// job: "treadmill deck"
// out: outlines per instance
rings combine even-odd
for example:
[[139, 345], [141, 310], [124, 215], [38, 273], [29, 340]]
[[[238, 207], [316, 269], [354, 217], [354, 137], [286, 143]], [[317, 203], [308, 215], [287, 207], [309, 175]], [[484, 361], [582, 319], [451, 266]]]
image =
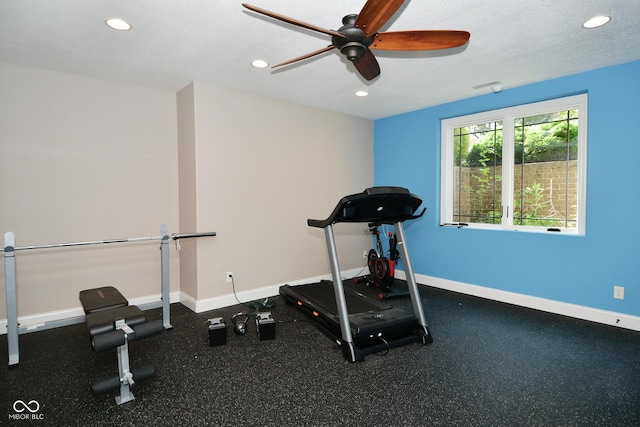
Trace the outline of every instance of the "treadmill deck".
[[[359, 346], [366, 346], [400, 338], [405, 336], [414, 334], [418, 326], [418, 320], [412, 311], [380, 301], [373, 296], [369, 296], [350, 287], [345, 285], [345, 295], [349, 312], [348, 316], [354, 343]], [[320, 282], [294, 286], [284, 285], [280, 287], [280, 294], [290, 303], [296, 305], [306, 314], [313, 318], [318, 327], [331, 338], [337, 340], [341, 339], [340, 321], [332, 282], [326, 280]]]

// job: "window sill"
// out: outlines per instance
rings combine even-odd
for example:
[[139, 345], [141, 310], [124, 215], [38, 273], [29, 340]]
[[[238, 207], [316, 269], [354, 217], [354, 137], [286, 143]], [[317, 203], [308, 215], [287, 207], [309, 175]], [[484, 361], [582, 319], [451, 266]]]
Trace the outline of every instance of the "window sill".
[[510, 232], [527, 233], [546, 234], [570, 236], [585, 236], [585, 233], [574, 229], [570, 229], [553, 227], [549, 228], [520, 226], [504, 226], [487, 224], [467, 223], [444, 223], [439, 226], [445, 228], [461, 229], [464, 228], [468, 229], [501, 231]]

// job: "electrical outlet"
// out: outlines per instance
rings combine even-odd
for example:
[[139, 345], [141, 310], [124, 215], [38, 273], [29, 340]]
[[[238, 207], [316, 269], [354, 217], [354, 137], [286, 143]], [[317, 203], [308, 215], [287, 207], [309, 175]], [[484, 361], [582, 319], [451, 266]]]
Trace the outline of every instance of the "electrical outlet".
[[613, 295], [615, 299], [619, 299], [623, 300], [624, 298], [624, 287], [618, 286], [614, 286], [614, 295]]
[[226, 276], [226, 282], [228, 283], [232, 283], [233, 281], [233, 272], [227, 272], [225, 278]]
[[368, 258], [368, 250], [364, 250], [363, 253], [363, 258], [366, 259]]

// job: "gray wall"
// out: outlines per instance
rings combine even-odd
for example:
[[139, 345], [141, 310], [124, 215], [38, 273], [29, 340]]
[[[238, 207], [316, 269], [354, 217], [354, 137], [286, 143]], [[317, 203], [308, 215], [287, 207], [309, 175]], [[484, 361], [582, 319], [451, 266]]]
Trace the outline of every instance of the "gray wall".
[[[161, 223], [166, 223], [170, 232], [217, 231], [218, 237], [182, 242], [182, 252], [171, 249], [171, 300], [184, 300], [189, 307], [204, 309], [232, 303], [231, 288], [224, 280], [225, 271], [234, 271], [239, 290], [249, 296], [276, 290], [279, 284], [329, 273], [323, 233], [306, 227], [307, 217], [326, 217], [343, 194], [358, 192], [373, 183], [373, 122], [240, 92], [194, 83], [179, 94], [0, 63], [0, 232], [14, 231], [17, 246], [126, 237], [159, 236]], [[160, 300], [159, 242], [17, 252], [18, 312], [22, 325], [80, 315], [78, 292], [94, 286], [116, 285], [134, 304]], [[346, 227], [337, 230], [339, 244], [345, 247], [343, 269], [360, 267], [362, 249], [371, 243], [360, 228]], [[6, 320], [4, 263], [0, 267], [0, 325]]]

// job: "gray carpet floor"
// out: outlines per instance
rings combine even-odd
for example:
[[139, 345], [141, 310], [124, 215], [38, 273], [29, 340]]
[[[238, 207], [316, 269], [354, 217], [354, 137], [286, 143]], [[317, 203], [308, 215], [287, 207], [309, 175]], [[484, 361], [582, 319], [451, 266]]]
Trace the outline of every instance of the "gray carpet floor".
[[[117, 373], [116, 351], [93, 353], [83, 324], [20, 335], [20, 364], [13, 368], [0, 368], [0, 425], [99, 426], [103, 425], [140, 426], [596, 426], [640, 426], [640, 332], [629, 331], [421, 286], [424, 307], [434, 341], [431, 345], [412, 344], [367, 356], [363, 362], [349, 363], [343, 357], [340, 348], [306, 320], [303, 314], [278, 296], [271, 311], [277, 322], [275, 340], [259, 341], [253, 321], [246, 335], [236, 336], [229, 327], [226, 346], [209, 347], [207, 318], [222, 316], [230, 325], [232, 315], [247, 308], [239, 305], [197, 315], [178, 303], [171, 306], [173, 329], [160, 335], [130, 343], [131, 366], [156, 365], [157, 376], [134, 386], [135, 400], [119, 407], [114, 401], [116, 392], [95, 396], [90, 392], [92, 382]], [[1, 360], [7, 363], [6, 335], [0, 342]], [[38, 403], [33, 414], [18, 401]], [[162, 318], [159, 309], [148, 311], [149, 318]], [[406, 300], [391, 300], [393, 304], [407, 304]]]

